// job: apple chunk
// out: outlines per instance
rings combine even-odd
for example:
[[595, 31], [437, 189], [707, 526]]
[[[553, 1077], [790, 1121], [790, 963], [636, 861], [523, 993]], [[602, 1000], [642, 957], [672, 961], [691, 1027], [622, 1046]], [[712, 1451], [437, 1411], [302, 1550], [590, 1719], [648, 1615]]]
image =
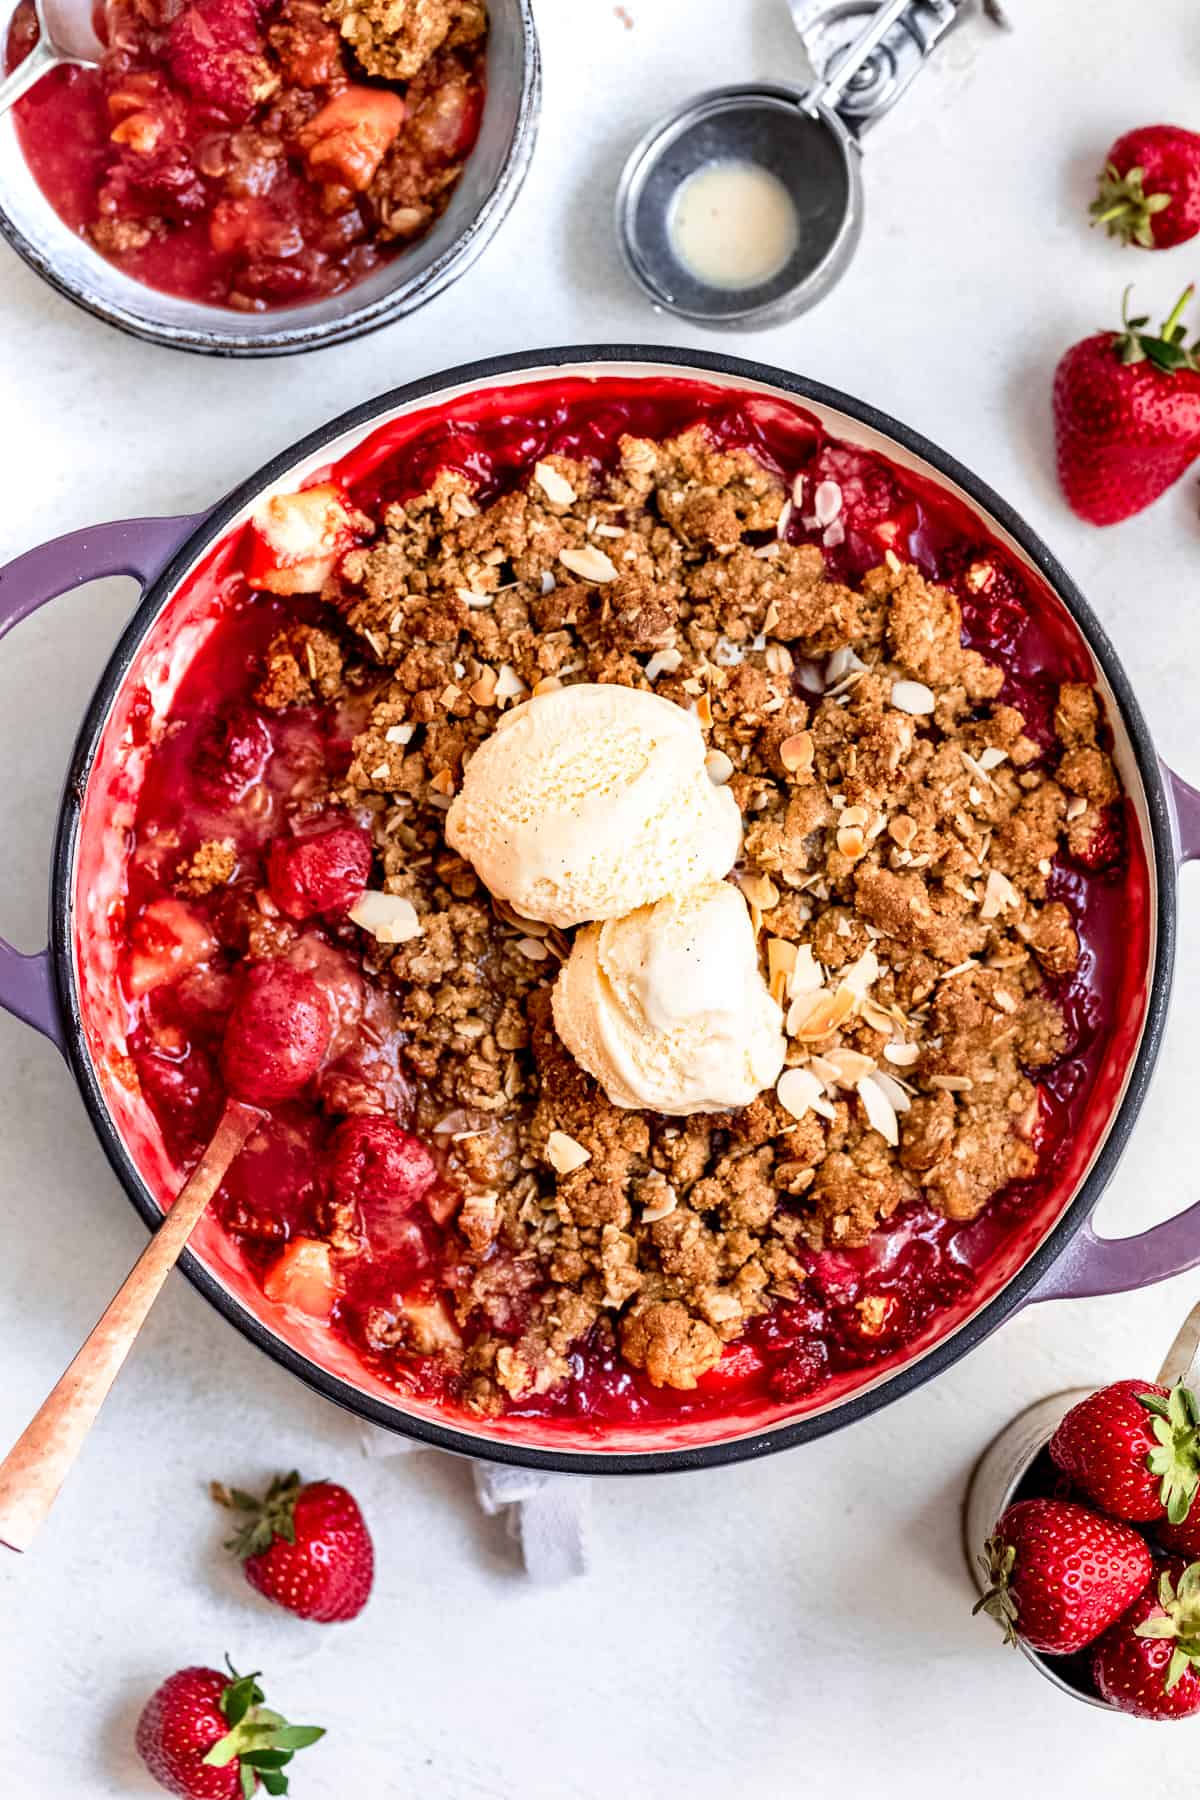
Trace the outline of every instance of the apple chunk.
[[313, 1318], [328, 1319], [339, 1295], [339, 1285], [328, 1244], [313, 1238], [298, 1236], [290, 1241], [267, 1273], [264, 1283], [264, 1292], [271, 1301], [292, 1307]]
[[274, 495], [260, 505], [249, 522], [245, 574], [250, 586], [280, 595], [319, 593], [340, 559], [355, 541], [356, 516], [341, 488], [325, 482], [292, 494]]

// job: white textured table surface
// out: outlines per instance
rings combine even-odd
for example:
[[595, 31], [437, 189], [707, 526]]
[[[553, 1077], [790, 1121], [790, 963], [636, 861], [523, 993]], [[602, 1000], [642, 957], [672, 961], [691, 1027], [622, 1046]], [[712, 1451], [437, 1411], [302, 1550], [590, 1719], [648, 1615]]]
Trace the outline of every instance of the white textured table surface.
[[[254, 1352], [178, 1277], [170, 1285], [35, 1553], [0, 1565], [0, 1790], [16, 1799], [151, 1794], [131, 1744], [137, 1708], [161, 1676], [191, 1660], [263, 1667], [291, 1717], [324, 1721], [330, 1737], [295, 1766], [298, 1800], [381, 1794], [444, 1800], [598, 1800], [601, 1795], [886, 1794], [1162, 1795], [1194, 1771], [1200, 1726], [1158, 1729], [1070, 1705], [972, 1621], [957, 1540], [964, 1476], [990, 1434], [1033, 1397], [1069, 1385], [1150, 1371], [1200, 1289], [1200, 1273], [1140, 1296], [1031, 1310], [942, 1378], [863, 1425], [768, 1463], [700, 1476], [607, 1482], [596, 1492], [596, 1572], [563, 1591], [530, 1591], [473, 1505], [466, 1467], [432, 1456], [366, 1463], [353, 1424]], [[1158, 0], [1153, 30], [1135, 30], [1127, 0], [1009, 0], [1016, 33], [965, 28], [867, 146], [868, 227], [851, 275], [815, 315], [728, 345], [866, 396], [956, 452], [1025, 512], [1079, 579], [1127, 662], [1164, 754], [1200, 779], [1200, 526], [1194, 481], [1142, 518], [1103, 535], [1075, 523], [1056, 496], [1048, 453], [1048, 378], [1062, 346], [1115, 317], [1124, 281], [1159, 316], [1200, 264], [1200, 250], [1139, 258], [1088, 234], [1081, 218], [1097, 158], [1119, 129], [1156, 118], [1200, 125], [1200, 40], [1191, 0]], [[539, 155], [516, 212], [476, 268], [428, 310], [372, 339], [298, 360], [233, 365], [199, 361], [126, 340], [58, 299], [6, 251], [0, 257], [0, 415], [5, 423], [0, 558], [74, 526], [116, 516], [198, 508], [309, 427], [382, 387], [478, 354], [577, 340], [715, 341], [649, 312], [621, 276], [609, 228], [611, 192], [626, 145], [660, 108], [708, 84], [800, 68], [781, 0], [627, 0], [628, 30], [607, 0], [539, 0], [548, 90]], [[53, 1050], [0, 1017], [0, 1445], [16, 1434], [145, 1240]], [[7, 641], [0, 656], [0, 927], [28, 949], [41, 940], [48, 847], [62, 772], [79, 714], [132, 598], [127, 583], [105, 583], [63, 600]], [[362, 1499], [378, 1540], [379, 1583], [368, 1613], [351, 1628], [307, 1627], [256, 1599], [224, 1560], [204, 1485], [212, 1474], [247, 1482], [291, 1465], [347, 1480]], [[1200, 1178], [1195, 1032], [1200, 1000], [1200, 892], [1186, 879], [1180, 977], [1161, 1071], [1101, 1220], [1131, 1230], [1193, 1201]]]

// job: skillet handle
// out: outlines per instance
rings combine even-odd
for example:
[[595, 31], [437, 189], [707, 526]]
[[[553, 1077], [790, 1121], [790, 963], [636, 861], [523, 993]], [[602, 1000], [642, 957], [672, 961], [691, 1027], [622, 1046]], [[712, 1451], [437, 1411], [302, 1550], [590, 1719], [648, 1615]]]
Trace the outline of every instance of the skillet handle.
[[[1200, 1202], [1145, 1232], [1118, 1239], [1100, 1237], [1089, 1220], [1029, 1296], [1029, 1301], [1106, 1296], [1143, 1288], [1200, 1265]], [[1200, 792], [1163, 764], [1162, 768], [1173, 821], [1177, 867], [1200, 858]]]
[[[131, 575], [146, 587], [200, 522], [200, 516], [182, 516], [118, 521], [74, 531], [26, 552], [0, 568], [0, 638], [45, 603], [93, 579], [115, 575]], [[62, 1030], [48, 949], [26, 956], [0, 937], [0, 1008], [27, 1022], [62, 1049]]]

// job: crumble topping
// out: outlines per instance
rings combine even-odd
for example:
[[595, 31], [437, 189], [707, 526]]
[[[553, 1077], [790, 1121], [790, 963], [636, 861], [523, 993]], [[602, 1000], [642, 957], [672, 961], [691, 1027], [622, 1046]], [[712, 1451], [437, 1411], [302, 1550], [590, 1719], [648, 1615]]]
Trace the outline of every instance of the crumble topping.
[[[322, 595], [341, 612], [362, 661], [310, 627], [291, 627], [270, 647], [264, 704], [302, 703], [342, 678], [375, 696], [339, 799], [371, 817], [387, 895], [402, 903], [403, 930], [376, 929], [382, 895], [366, 897], [364, 960], [393, 990], [417, 1087], [415, 1129], [441, 1147], [462, 1197], [447, 1280], [458, 1321], [437, 1350], [461, 1362], [467, 1403], [484, 1412], [553, 1388], [569, 1373], [572, 1346], [595, 1330], [655, 1384], [691, 1389], [756, 1313], [803, 1290], [805, 1253], [862, 1245], [899, 1206], [921, 1200], [953, 1220], [973, 1219], [999, 1189], [1036, 1169], [1039, 1103], [1032, 1075], [1063, 1054], [1069, 1032], [1047, 982], [1075, 969], [1080, 948], [1068, 908], [1047, 889], [1060, 850], [1096, 867], [1109, 834], [1106, 810], [1120, 793], [1094, 691], [1080, 683], [1060, 688], [1049, 744], [1002, 695], [1004, 670], [962, 644], [959, 600], [891, 553], [854, 588], [829, 577], [820, 547], [786, 541], [794, 510], [839, 542], [838, 484], [787, 488], [748, 452], [718, 450], [698, 427], [663, 443], [625, 436], [611, 474], [557, 454], [540, 462], [520, 487], [485, 505], [464, 473], [443, 469], [426, 492], [386, 508], [372, 542], [348, 552]], [[734, 876], [750, 906], [764, 974], [787, 1016], [788, 1062], [776, 1088], [735, 1113], [675, 1119], [617, 1108], [571, 1058], [554, 1031], [549, 996], [570, 939], [493, 898], [444, 839], [445, 816], [469, 758], [511, 703], [574, 680], [647, 688], [693, 710], [709, 742], [709, 778], [729, 786], [746, 819], [744, 852]], [[398, 1297], [366, 1322], [373, 1347], [422, 1349]]]
[[327, 0], [322, 15], [336, 26], [367, 74], [390, 80], [406, 80], [415, 75], [436, 51], [476, 43], [487, 31], [486, 7], [478, 0]]

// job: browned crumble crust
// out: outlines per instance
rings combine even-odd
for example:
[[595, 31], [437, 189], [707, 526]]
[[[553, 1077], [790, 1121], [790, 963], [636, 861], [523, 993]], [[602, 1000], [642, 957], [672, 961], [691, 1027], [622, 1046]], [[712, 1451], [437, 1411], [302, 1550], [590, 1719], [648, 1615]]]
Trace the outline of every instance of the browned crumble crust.
[[207, 840], [190, 857], [182, 860], [177, 868], [177, 885], [181, 892], [194, 896], [202, 896], [229, 882], [235, 874], [237, 866], [236, 848], [233, 839]]
[[[349, 553], [325, 594], [387, 674], [341, 797], [372, 812], [387, 889], [414, 902], [424, 933], [392, 951], [365, 938], [367, 963], [395, 986], [419, 1090], [417, 1129], [443, 1146], [461, 1191], [460, 1254], [451, 1271], [469, 1404], [484, 1411], [552, 1388], [567, 1375], [570, 1347], [597, 1326], [654, 1383], [691, 1388], [754, 1314], [801, 1288], [800, 1250], [859, 1245], [901, 1204], [922, 1199], [953, 1219], [971, 1220], [1003, 1184], [1033, 1172], [1037, 1094], [1027, 1074], [1061, 1054], [1066, 1030], [1043, 979], [1073, 970], [1079, 946], [1065, 906], [1045, 901], [1051, 860], [1064, 844], [1084, 848], [1118, 788], [1090, 688], [1064, 686], [1055, 719], [1062, 753], [1043, 760], [1015, 708], [997, 702], [1003, 671], [961, 644], [958, 600], [891, 556], [854, 591], [827, 577], [820, 551], [761, 537], [778, 529], [789, 496], [750, 454], [718, 452], [699, 428], [665, 444], [626, 438], [611, 478], [559, 456], [542, 463], [522, 488], [481, 509], [465, 476], [445, 470], [419, 498], [388, 507], [373, 543]], [[465, 761], [510, 703], [572, 679], [649, 687], [696, 712], [747, 820], [739, 879], [759, 928], [764, 970], [789, 1013], [789, 1066], [816, 1076], [819, 1108], [787, 1107], [771, 1092], [736, 1114], [672, 1120], [613, 1107], [552, 1031], [548, 994], [569, 940], [493, 901], [441, 833]], [[271, 650], [271, 704], [308, 697], [316, 679], [290, 633]], [[368, 1325], [375, 1345], [418, 1347], [398, 1303]], [[867, 1120], [863, 1075], [881, 1079], [884, 1131]]]
[[342, 690], [344, 661], [342, 648], [331, 634], [304, 623], [291, 623], [270, 642], [265, 659], [265, 674], [253, 696], [259, 705], [269, 710], [333, 699]]
[[337, 26], [367, 74], [387, 80], [407, 80], [415, 75], [436, 51], [475, 43], [487, 30], [486, 10], [480, 0], [325, 0], [324, 17]]

